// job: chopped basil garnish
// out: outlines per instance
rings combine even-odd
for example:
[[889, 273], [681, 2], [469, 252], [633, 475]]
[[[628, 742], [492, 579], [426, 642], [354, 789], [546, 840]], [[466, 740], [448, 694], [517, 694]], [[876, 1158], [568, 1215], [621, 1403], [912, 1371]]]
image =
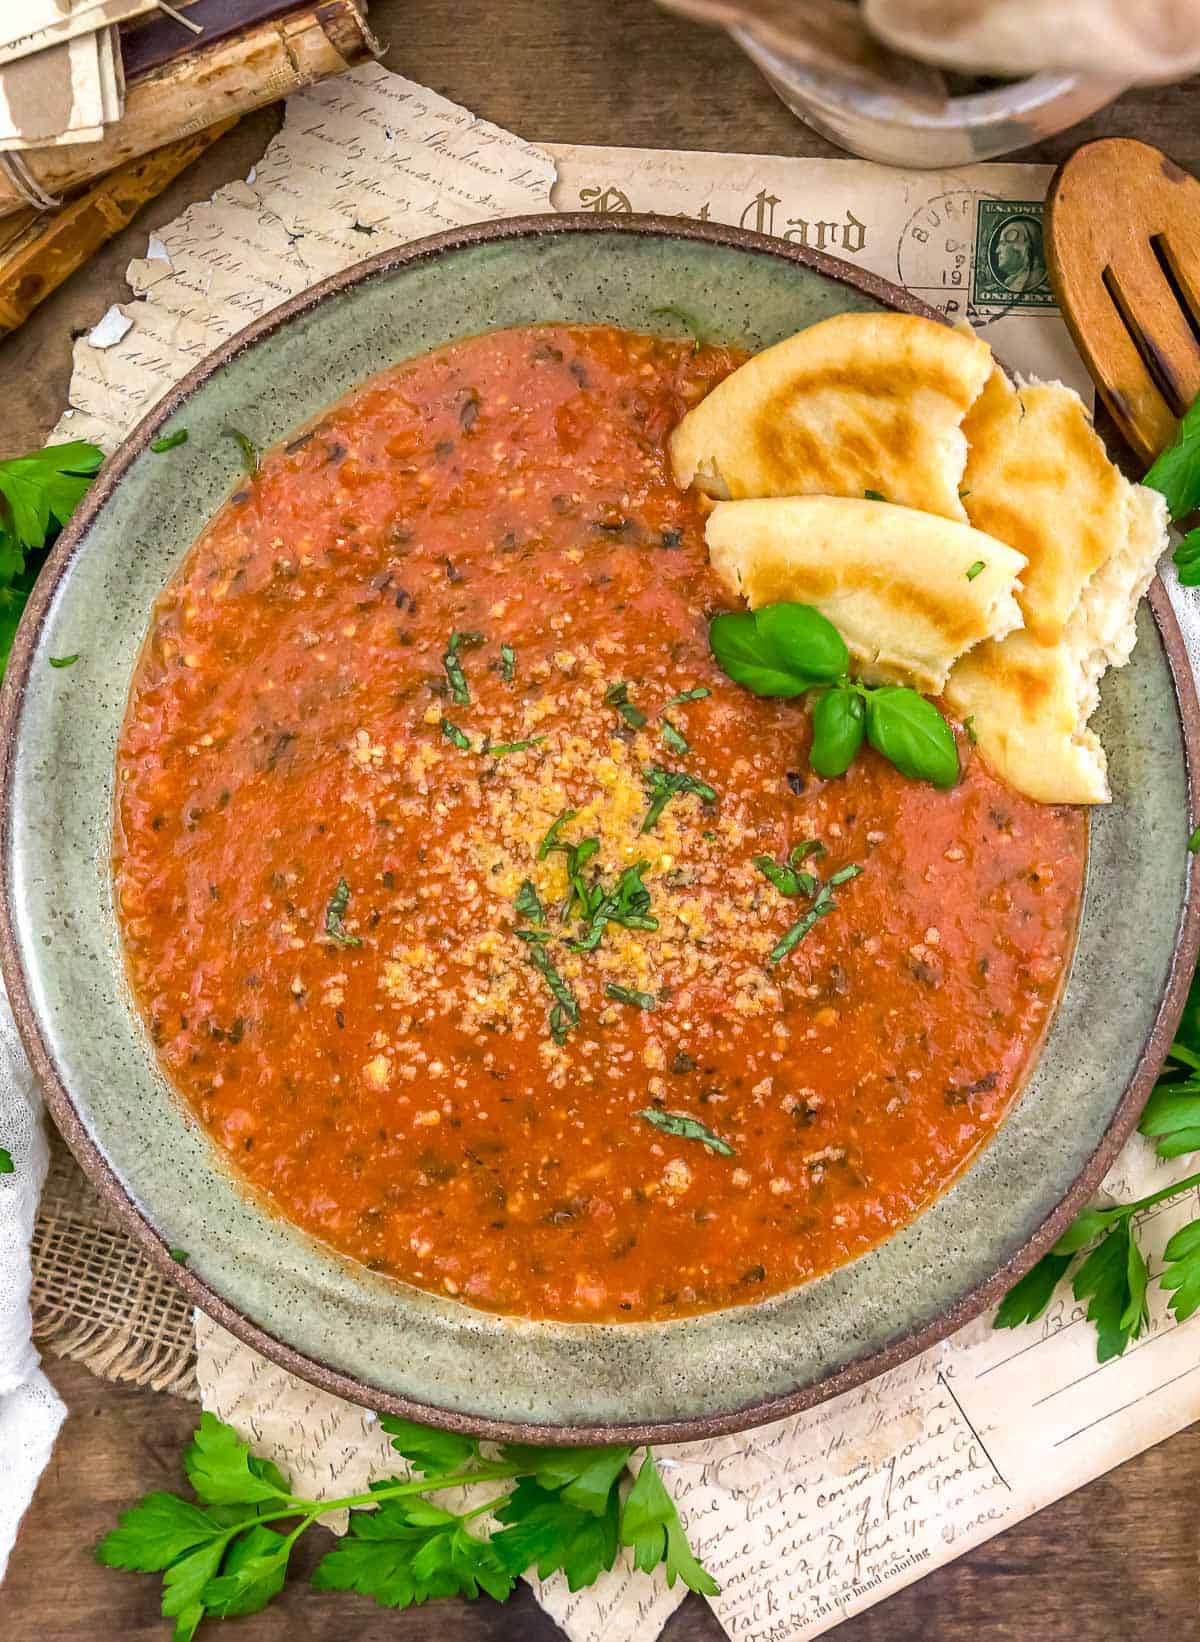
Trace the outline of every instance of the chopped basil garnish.
[[179, 1264], [186, 1264], [190, 1257], [188, 1251], [181, 1248], [172, 1248], [168, 1251], [172, 1260]]
[[343, 923], [343, 918], [349, 904], [351, 893], [347, 879], [340, 877], [327, 907], [325, 917], [325, 932], [327, 936], [342, 945], [350, 947], [360, 947], [362, 943], [361, 937], [347, 935]]
[[555, 1000], [549, 1015], [550, 1031], [556, 1043], [563, 1044], [569, 1030], [578, 1023], [579, 1017], [578, 1005], [569, 986], [558, 971], [542, 943], [534, 941], [527, 941], [527, 954], [529, 961], [541, 974]]
[[187, 428], [181, 428], [170, 434], [161, 436], [152, 441], [149, 448], [154, 453], [163, 453], [183, 445], [188, 441], [189, 434]]
[[865, 499], [881, 502], [886, 502], [887, 498], [882, 493], [872, 489], [866, 489], [864, 492]]
[[240, 451], [244, 468], [247, 476], [253, 477], [259, 469], [260, 459], [258, 448], [248, 435], [238, 428], [230, 426], [222, 430], [225, 435], [235, 441]]
[[986, 567], [985, 561], [981, 560], [975, 560], [966, 572], [966, 577], [968, 581], [973, 581], [977, 576], [981, 574]]
[[676, 319], [691, 336], [693, 354], [699, 353], [702, 343], [701, 329], [698, 321], [689, 311], [675, 304], [662, 304], [650, 310], [651, 317], [665, 316]]
[[860, 866], [851, 864], [832, 874], [828, 881], [820, 887], [816, 897], [808, 911], [786, 931], [768, 956], [768, 965], [773, 967], [789, 954], [819, 921], [837, 908], [831, 892], [834, 888], [858, 876], [862, 870]]
[[651, 803], [639, 831], [644, 834], [652, 830], [670, 800], [680, 793], [693, 793], [707, 803], [715, 802], [718, 797], [717, 791], [709, 784], [685, 772], [666, 770], [656, 765], [648, 765], [642, 771]]
[[690, 751], [690, 745], [684, 736], [670, 720], [663, 716], [660, 720], [661, 735], [664, 742], [671, 751], [679, 755], [684, 755]]
[[447, 649], [442, 659], [450, 690], [452, 700], [459, 705], [470, 704], [471, 696], [459, 656], [460, 647], [474, 648], [483, 643], [483, 634], [476, 632], [464, 632], [452, 631], [448, 642]]
[[669, 709], [674, 706], [681, 705], [706, 698], [711, 695], [711, 691], [708, 687], [698, 686], [679, 693], [669, 699], [665, 706]]
[[15, 1173], [15, 1164], [11, 1154], [6, 1148], [0, 1147], [0, 1175]]
[[539, 925], [545, 925], [545, 911], [532, 880], [527, 879], [522, 882], [514, 902], [515, 909], [521, 917]]
[[48, 657], [51, 668], [62, 669], [72, 666], [79, 658], [79, 653], [74, 653], [64, 657]]
[[789, 898], [802, 894], [811, 897], [817, 892], [818, 880], [811, 873], [797, 870], [800, 862], [810, 854], [825, 854], [824, 846], [816, 841], [808, 841], [792, 848], [782, 866], [769, 856], [761, 855], [753, 856], [753, 863], [781, 894]]
[[[608, 923], [616, 923], [629, 928], [656, 930], [660, 926], [657, 918], [650, 914], [650, 892], [642, 882], [642, 875], [649, 865], [649, 861], [641, 860], [623, 870], [612, 891], [605, 891], [599, 880], [579, 890], [576, 877], [572, 877], [573, 900], [582, 898], [582, 912], [588, 923], [583, 937], [566, 942], [571, 950], [581, 952], [594, 951], [599, 944]], [[572, 871], [570, 860], [567, 867]]]
[[548, 738], [544, 733], [524, 740], [508, 743], [500, 743], [486, 744], [481, 750], [488, 755], [498, 757], [517, 752], [524, 751], [540, 744]]
[[515, 678], [516, 657], [514, 648], [508, 642], [500, 645], [499, 662], [499, 675], [506, 682], [510, 682]]
[[643, 727], [647, 723], [646, 715], [628, 699], [628, 685], [624, 681], [608, 686], [603, 697], [604, 704], [615, 708], [625, 722], [635, 729]]
[[657, 1001], [653, 994], [611, 983], [605, 985], [605, 995], [614, 1000], [644, 1010], [654, 1012], [657, 1007]]
[[458, 748], [464, 751], [472, 750], [469, 736], [449, 719], [442, 717], [440, 721], [440, 727], [442, 734]]
[[552, 850], [558, 847], [558, 838], [562, 828], [575, 818], [577, 812], [568, 808], [559, 814], [548, 829], [539, 846], [537, 857], [539, 861], [545, 860]]
[[1200, 852], [1200, 827], [1197, 827], [1190, 836], [1188, 844], [1188, 848], [1189, 852], [1194, 854]]
[[637, 1111], [636, 1115], [660, 1131], [673, 1136], [700, 1141], [708, 1150], [718, 1155], [728, 1157], [736, 1155], [734, 1148], [697, 1120], [689, 1116], [660, 1110], [656, 1108], [648, 1108]]

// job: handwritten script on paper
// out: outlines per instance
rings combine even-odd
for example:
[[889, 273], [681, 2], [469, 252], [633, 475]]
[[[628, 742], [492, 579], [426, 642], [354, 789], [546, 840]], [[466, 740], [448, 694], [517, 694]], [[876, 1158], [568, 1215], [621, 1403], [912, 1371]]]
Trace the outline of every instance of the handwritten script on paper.
[[[724, 1587], [711, 1604], [730, 1637], [755, 1642], [805, 1642], [1200, 1416], [1200, 1318], [1175, 1326], [1154, 1288], [1151, 1329], [1119, 1360], [1097, 1366], [1092, 1332], [1071, 1300], [1059, 1300], [1038, 1326], [996, 1334], [987, 1318], [876, 1381], [801, 1416], [737, 1436], [658, 1450], [661, 1466], [699, 1554]], [[153, 256], [130, 265], [132, 330], [108, 350], [77, 344], [67, 435], [114, 445], [167, 388], [209, 350], [288, 296], [369, 253], [454, 223], [549, 208], [555, 166], [547, 154], [373, 64], [289, 100], [285, 125], [248, 181], [225, 188], [160, 231]], [[728, 222], [797, 239], [900, 281], [953, 317], [971, 319], [1018, 369], [1084, 384], [1057, 313], [1044, 302], [1035, 230], [1047, 169], [1007, 165], [908, 175], [850, 161], [573, 148], [556, 150], [558, 209], [649, 209]], [[298, 1488], [333, 1497], [399, 1467], [373, 1416], [293, 1378], [198, 1316], [198, 1377], [205, 1403], [288, 1469]], [[684, 1596], [622, 1564], [589, 1589], [572, 1594], [558, 1577], [535, 1585], [539, 1600], [575, 1642], [641, 1642], [655, 1635]], [[1182, 1174], [1133, 1140], [1106, 1184], [1116, 1196], [1138, 1195]], [[1169, 1233], [1200, 1210], [1193, 1199], [1159, 1208], [1141, 1230], [1153, 1270]], [[1012, 220], [1026, 260], [989, 258], [989, 246]]]

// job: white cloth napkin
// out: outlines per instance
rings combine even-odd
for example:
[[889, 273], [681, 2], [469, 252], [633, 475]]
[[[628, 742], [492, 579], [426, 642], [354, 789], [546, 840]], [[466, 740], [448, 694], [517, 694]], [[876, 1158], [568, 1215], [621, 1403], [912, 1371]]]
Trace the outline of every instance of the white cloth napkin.
[[48, 1160], [40, 1097], [17, 1035], [6, 996], [0, 987], [0, 1145], [13, 1156], [14, 1173], [0, 1175], [0, 1580], [4, 1575], [17, 1528], [48, 1459], [67, 1410], [38, 1366], [38, 1355], [32, 1343], [29, 1297], [31, 1279], [30, 1240]]

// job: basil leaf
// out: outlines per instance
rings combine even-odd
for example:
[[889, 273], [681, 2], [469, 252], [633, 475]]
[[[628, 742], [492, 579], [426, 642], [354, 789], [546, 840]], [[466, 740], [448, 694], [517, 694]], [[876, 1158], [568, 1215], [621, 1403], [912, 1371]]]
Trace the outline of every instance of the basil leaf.
[[864, 737], [866, 713], [862, 698], [852, 690], [836, 688], [824, 692], [817, 700], [813, 712], [813, 735], [809, 760], [812, 768], [823, 778], [830, 779], [843, 775], [860, 749]]
[[928, 781], [940, 788], [951, 788], [959, 778], [958, 756], [953, 734], [945, 720], [931, 702], [911, 689], [899, 686], [884, 686], [872, 691], [867, 703], [866, 732], [869, 743], [908, 778]]
[[1175, 440], [1154, 462], [1142, 482], [1165, 496], [1171, 519], [1181, 519], [1200, 505], [1200, 398], [1198, 398], [1182, 418]]
[[753, 612], [722, 613], [712, 620], [709, 631], [710, 647], [719, 666], [730, 678], [760, 696], [796, 697], [818, 682], [833, 682], [848, 670], [849, 653], [837, 629], [810, 605], [777, 602]]

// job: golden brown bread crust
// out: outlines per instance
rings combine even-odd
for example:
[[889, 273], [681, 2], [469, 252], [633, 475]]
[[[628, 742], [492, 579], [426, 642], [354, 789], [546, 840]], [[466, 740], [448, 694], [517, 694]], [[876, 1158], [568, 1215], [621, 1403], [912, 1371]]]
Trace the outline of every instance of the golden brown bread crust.
[[990, 348], [977, 338], [915, 315], [846, 313], [824, 320], [755, 356], [716, 387], [677, 427], [669, 444], [676, 479], [722, 499], [817, 494], [860, 498], [871, 489], [893, 502], [962, 521], [967, 518], [958, 495], [967, 450], [960, 425], [992, 369]]
[[842, 632], [860, 675], [874, 682], [899, 682], [933, 694], [941, 691], [954, 661], [985, 638], [1003, 636], [1021, 623], [1014, 591], [1025, 562], [1017, 552], [967, 525], [918, 511], [869, 500], [825, 497], [796, 497], [722, 502], [714, 506], [706, 532], [712, 564], [732, 594], [744, 597], [752, 608], [782, 600], [810, 604], [822, 611]]
[[1062, 638], [1088, 580], [1120, 545], [1126, 533], [1126, 482], [1110, 460], [1079, 396], [1059, 383], [1028, 383], [1016, 389], [997, 367], [962, 425], [969, 447], [962, 485], [964, 507], [972, 524], [1017, 548], [1028, 560], [1020, 601], [1028, 630], [1047, 644]]

